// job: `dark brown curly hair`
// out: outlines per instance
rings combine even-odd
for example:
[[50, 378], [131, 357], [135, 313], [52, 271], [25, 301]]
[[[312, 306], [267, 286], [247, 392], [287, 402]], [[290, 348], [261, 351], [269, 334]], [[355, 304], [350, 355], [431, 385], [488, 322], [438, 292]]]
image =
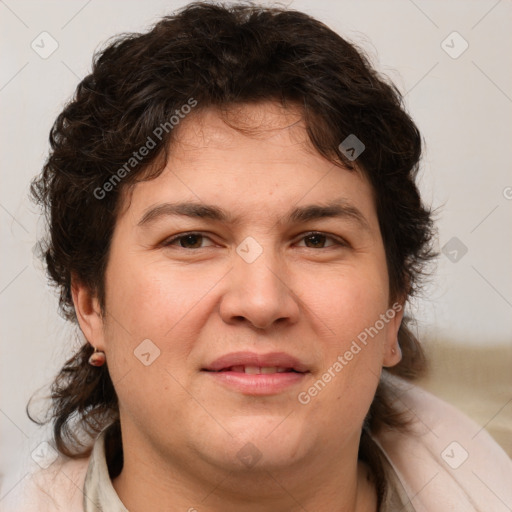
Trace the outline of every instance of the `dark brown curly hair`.
[[[161, 130], [161, 138], [154, 136], [156, 127], [169, 125], [170, 117], [179, 115], [181, 107], [195, 101], [192, 116], [212, 106], [222, 111], [248, 103], [273, 101], [300, 109], [310, 141], [319, 153], [336, 165], [364, 173], [372, 185], [388, 266], [391, 302], [397, 298], [406, 298], [417, 292], [428, 261], [435, 256], [431, 243], [434, 235], [432, 212], [422, 204], [415, 181], [422, 147], [421, 134], [403, 107], [401, 92], [373, 69], [363, 52], [317, 20], [304, 13], [288, 9], [249, 4], [232, 4], [193, 2], [170, 16], [163, 17], [149, 32], [120, 35], [94, 56], [92, 72], [79, 83], [74, 96], [57, 118], [50, 132], [51, 151], [40, 176], [32, 181], [32, 196], [45, 210], [49, 233], [42, 246], [50, 281], [59, 289], [61, 313], [69, 320], [77, 322], [71, 294], [72, 279], [86, 285], [97, 295], [104, 314], [105, 298], [104, 275], [122, 192], [141, 180], [153, 179], [162, 171], [177, 130]], [[119, 413], [117, 396], [106, 365], [100, 368], [90, 366], [87, 361], [94, 348], [86, 342], [65, 364], [52, 385], [52, 404], [45, 419], [37, 423], [53, 422], [55, 444], [61, 453], [75, 458], [89, 455], [92, 443], [83, 442], [83, 433], [92, 437], [110, 423], [119, 435]], [[400, 364], [386, 371], [411, 379], [425, 369], [425, 356], [405, 317], [398, 334], [403, 356]], [[364, 426], [372, 432], [385, 425], [400, 429], [406, 423], [395, 411], [389, 388], [381, 381]], [[353, 162], [340, 148], [340, 143], [353, 133], [365, 144], [365, 151]], [[138, 154], [136, 166], [125, 168], [137, 150], [146, 144], [150, 136], [156, 146], [144, 155]]]

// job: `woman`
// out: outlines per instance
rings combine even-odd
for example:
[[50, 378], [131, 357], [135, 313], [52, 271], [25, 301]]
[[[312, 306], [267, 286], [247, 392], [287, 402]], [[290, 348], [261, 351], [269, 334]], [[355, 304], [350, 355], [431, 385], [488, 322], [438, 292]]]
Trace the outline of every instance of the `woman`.
[[54, 380], [51, 416], [59, 458], [31, 478], [13, 506], [17, 510], [138, 511], [396, 511], [511, 510], [511, 460], [477, 424], [409, 382], [426, 368], [422, 348], [406, 326], [405, 303], [418, 289], [426, 263], [434, 257], [432, 213], [422, 204], [415, 182], [421, 150], [421, 134], [402, 107], [399, 91], [373, 70], [361, 52], [321, 23], [298, 11], [250, 6], [195, 3], [160, 21], [149, 33], [121, 36], [96, 57], [92, 73], [79, 84], [75, 97], [58, 117], [51, 133], [52, 150], [41, 176], [33, 183], [33, 195], [46, 209], [50, 229], [45, 252], [49, 276], [59, 288], [62, 310], [83, 332], [85, 343]]

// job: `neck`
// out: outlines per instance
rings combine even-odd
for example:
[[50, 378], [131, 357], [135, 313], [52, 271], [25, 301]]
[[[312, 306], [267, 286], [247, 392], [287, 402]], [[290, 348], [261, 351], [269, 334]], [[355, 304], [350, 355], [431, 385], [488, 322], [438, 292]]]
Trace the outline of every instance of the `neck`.
[[297, 512], [307, 510], [322, 512], [375, 512], [377, 508], [377, 496], [375, 486], [370, 477], [371, 472], [368, 466], [357, 459], [357, 447], [349, 453], [339, 453], [326, 457], [323, 453], [298, 462], [291, 466], [241, 470], [223, 470], [208, 464], [196, 457], [193, 465], [183, 463], [179, 460], [163, 460], [150, 447], [133, 439], [123, 431], [123, 444], [131, 448], [124, 450], [124, 463], [121, 472], [113, 481], [113, 486], [124, 505], [131, 512], [142, 512], [146, 510], [172, 512], [176, 511], [203, 512], [260, 512], [267, 509], [276, 512]]

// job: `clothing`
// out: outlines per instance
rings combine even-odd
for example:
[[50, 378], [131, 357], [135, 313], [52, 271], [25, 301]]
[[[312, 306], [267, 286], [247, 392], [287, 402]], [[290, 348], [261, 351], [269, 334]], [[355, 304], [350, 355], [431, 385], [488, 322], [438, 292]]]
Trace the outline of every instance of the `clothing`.
[[[414, 418], [409, 433], [389, 429], [370, 436], [369, 442], [378, 449], [387, 484], [379, 512], [510, 512], [512, 508], [512, 461], [483, 428], [446, 403], [415, 386], [395, 377], [387, 377], [396, 391], [396, 406], [403, 411], [409, 411]], [[111, 483], [104, 449], [105, 435], [104, 430], [96, 440], [90, 457], [85, 459], [56, 461], [46, 470], [37, 471], [0, 502], [2, 512], [127, 512]]]

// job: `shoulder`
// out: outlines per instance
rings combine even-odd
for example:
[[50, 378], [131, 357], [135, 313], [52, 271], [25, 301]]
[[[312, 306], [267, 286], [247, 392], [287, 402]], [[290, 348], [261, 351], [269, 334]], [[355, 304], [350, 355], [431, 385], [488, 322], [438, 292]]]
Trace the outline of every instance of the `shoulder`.
[[486, 430], [454, 407], [422, 389], [396, 377], [385, 376], [395, 395], [395, 406], [410, 415], [411, 427], [407, 433], [389, 429], [384, 429], [373, 436], [394, 468], [417, 511], [468, 511], [503, 512], [512, 510], [512, 461]]
[[16, 486], [9, 491], [1, 501], [1, 512], [83, 512], [83, 489], [89, 458], [72, 459], [59, 456], [50, 466], [44, 469], [39, 468], [28, 472], [22, 477]]

